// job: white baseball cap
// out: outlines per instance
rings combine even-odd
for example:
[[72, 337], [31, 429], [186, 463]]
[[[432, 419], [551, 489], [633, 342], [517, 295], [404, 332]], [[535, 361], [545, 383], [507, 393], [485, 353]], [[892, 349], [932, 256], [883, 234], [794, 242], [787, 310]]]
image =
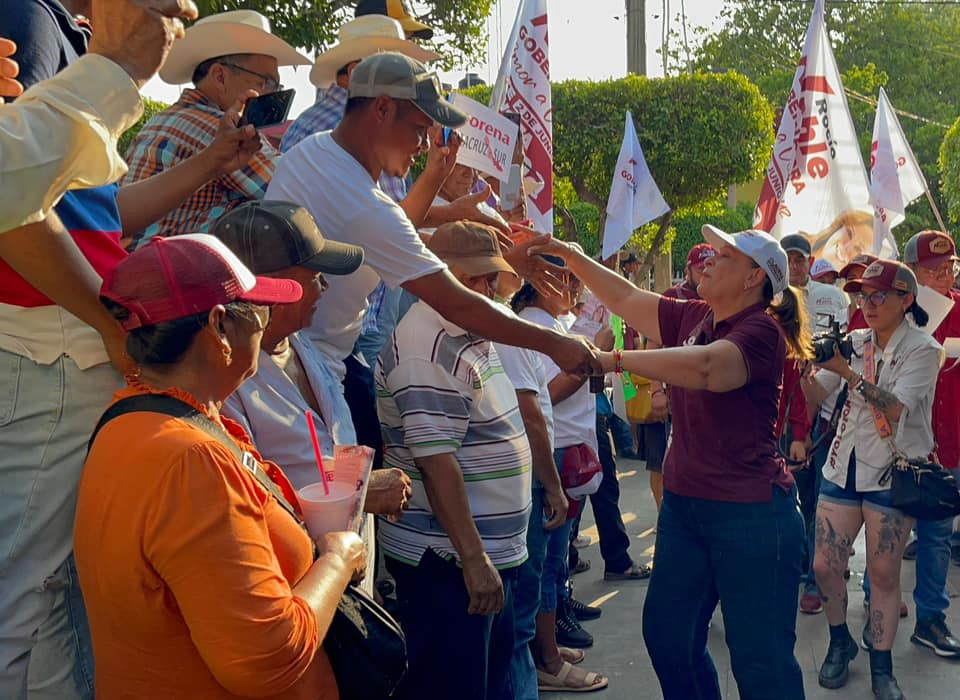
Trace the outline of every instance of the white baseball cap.
[[768, 233], [758, 230], [748, 230], [731, 234], [708, 224], [702, 227], [702, 234], [705, 240], [718, 250], [724, 245], [730, 245], [751, 258], [764, 270], [771, 282], [774, 295], [781, 293], [788, 285], [787, 271], [788, 263], [787, 255], [777, 240]]
[[810, 270], [810, 277], [817, 280], [825, 274], [838, 272], [834, 265], [829, 260], [822, 258], [814, 261], [814, 262]]

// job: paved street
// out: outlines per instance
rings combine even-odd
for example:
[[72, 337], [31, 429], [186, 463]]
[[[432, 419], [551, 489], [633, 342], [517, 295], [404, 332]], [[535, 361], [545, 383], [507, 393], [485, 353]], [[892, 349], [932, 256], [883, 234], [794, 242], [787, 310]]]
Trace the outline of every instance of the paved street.
[[[592, 545], [580, 552], [593, 563], [592, 569], [573, 578], [577, 598], [602, 607], [605, 614], [598, 620], [584, 625], [597, 639], [594, 647], [588, 650], [583, 668], [603, 673], [610, 678], [610, 689], [587, 695], [606, 700], [637, 700], [660, 698], [659, 686], [643, 644], [641, 629], [641, 613], [647, 582], [605, 583], [602, 579], [602, 565], [591, 510], [588, 505], [584, 517], [585, 534], [592, 536]], [[915, 620], [912, 592], [914, 585], [914, 564], [904, 561], [902, 580], [904, 598], [910, 609], [910, 616], [902, 621], [894, 650], [894, 668], [903, 690], [910, 700], [960, 700], [960, 661], [943, 660], [909, 641]], [[804, 673], [807, 698], [813, 700], [872, 699], [867, 656], [862, 651], [852, 665], [849, 683], [844, 689], [831, 691], [821, 688], [817, 682], [817, 670], [829, 644], [826, 619], [821, 615], [799, 615], [797, 655]], [[620, 461], [621, 508], [628, 531], [633, 539], [631, 552], [635, 559], [650, 562], [654, 550], [656, 510], [642, 461]], [[860, 587], [865, 566], [863, 536], [855, 544], [856, 556], [851, 559], [850, 600], [850, 629], [858, 638], [865, 618]], [[718, 610], [710, 633], [710, 648], [728, 700], [739, 698], [724, 642], [723, 622]], [[948, 615], [948, 623], [955, 632], [960, 632], [960, 567], [951, 566], [949, 588], [953, 602]], [[560, 700], [585, 696], [584, 694], [548, 693], [544, 697]]]

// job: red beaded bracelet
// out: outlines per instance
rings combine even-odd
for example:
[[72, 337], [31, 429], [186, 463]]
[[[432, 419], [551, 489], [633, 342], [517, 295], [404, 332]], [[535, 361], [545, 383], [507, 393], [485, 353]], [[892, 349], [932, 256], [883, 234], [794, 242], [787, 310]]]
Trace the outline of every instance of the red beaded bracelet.
[[615, 366], [614, 370], [616, 374], [620, 375], [623, 374], [623, 369], [622, 359], [623, 355], [622, 351], [618, 349], [614, 351]]

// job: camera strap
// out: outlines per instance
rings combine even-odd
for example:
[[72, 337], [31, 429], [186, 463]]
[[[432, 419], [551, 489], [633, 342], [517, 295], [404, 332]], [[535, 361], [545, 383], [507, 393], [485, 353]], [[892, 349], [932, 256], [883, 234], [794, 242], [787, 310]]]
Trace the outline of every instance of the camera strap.
[[[869, 383], [877, 385], [877, 370], [875, 360], [875, 353], [873, 341], [869, 338], [865, 341], [864, 348], [864, 358], [865, 372], [864, 377]], [[893, 436], [893, 431], [887, 418], [880, 410], [868, 402], [867, 404], [877, 428], [881, 438], [885, 440], [890, 440]], [[891, 449], [896, 455], [896, 451], [891, 443]]]

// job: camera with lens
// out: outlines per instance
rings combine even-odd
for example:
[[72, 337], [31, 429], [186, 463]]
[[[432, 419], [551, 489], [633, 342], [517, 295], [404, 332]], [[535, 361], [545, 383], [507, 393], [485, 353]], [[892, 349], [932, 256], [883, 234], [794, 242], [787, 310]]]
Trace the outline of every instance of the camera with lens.
[[849, 336], [842, 333], [840, 324], [833, 315], [829, 315], [829, 330], [815, 335], [812, 339], [814, 354], [814, 363], [821, 364], [827, 362], [833, 358], [836, 349], [844, 359], [849, 362], [854, 354], [853, 343]]

